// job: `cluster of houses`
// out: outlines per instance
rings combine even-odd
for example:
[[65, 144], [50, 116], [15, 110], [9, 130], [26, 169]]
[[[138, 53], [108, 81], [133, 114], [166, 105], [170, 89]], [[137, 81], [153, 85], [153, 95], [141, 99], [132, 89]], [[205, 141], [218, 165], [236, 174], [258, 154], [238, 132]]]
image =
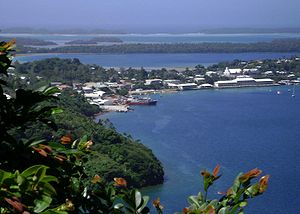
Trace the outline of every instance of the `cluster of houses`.
[[[118, 82], [97, 82], [75, 83], [71, 86], [57, 82], [52, 82], [51, 85], [56, 86], [61, 89], [71, 88], [83, 94], [91, 104], [99, 105], [102, 108], [115, 111], [127, 111], [128, 109], [126, 103], [131, 95], [151, 93], [159, 92], [154, 88], [161, 88], [161, 92], [166, 90], [175, 91], [194, 90], [198, 89], [217, 88], [248, 87], [246, 86], [268, 86], [277, 84], [270, 78], [256, 79], [244, 73], [254, 73], [258, 71], [255, 69], [238, 69], [240, 68], [232, 69], [226, 68], [222, 74], [217, 74], [212, 71], [207, 72], [206, 76], [221, 75], [230, 80], [216, 81], [213, 85], [207, 83], [204, 75], [198, 75], [187, 77], [186, 82], [176, 79], [169, 79], [165, 80], [156, 78], [157, 79], [147, 79], [142, 83], [146, 86], [147, 90], [139, 89], [134, 89], [135, 84], [135, 80], [122, 80]], [[117, 95], [117, 91], [121, 90], [125, 88], [128, 92], [128, 96]]]
[[188, 82], [183, 83], [179, 80], [175, 79], [171, 80], [153, 79], [149, 79], [145, 80], [145, 85], [150, 86], [161, 85], [165, 88], [177, 90], [191, 90], [196, 89], [213, 88], [213, 85], [206, 83], [205, 82], [205, 78], [201, 75], [196, 75], [195, 77], [191, 77]]
[[[126, 79], [115, 82], [97, 82], [75, 83], [71, 86], [60, 82], [52, 82], [50, 86], [56, 86], [62, 90], [70, 88], [83, 94], [91, 104], [96, 104], [100, 106], [112, 106], [111, 108], [116, 111], [121, 110], [127, 111], [129, 109], [121, 107], [126, 105], [129, 95], [138, 95], [150, 93], [169, 91], [178, 91], [202, 89], [215, 88], [251, 87], [252, 86], [269, 86], [281, 84], [291, 84], [300, 83], [300, 79], [296, 77], [293, 73], [284, 71], [267, 71], [261, 72], [261, 65], [257, 65], [253, 68], [231, 68], [226, 67], [223, 71], [208, 71], [201, 75], [197, 74], [192, 76], [184, 76], [184, 80], [174, 79], [158, 79], [160, 78], [147, 79], [142, 82], [135, 79]], [[287, 80], [282, 80], [277, 83], [271, 78], [275, 75], [280, 75]], [[209, 77], [220, 81], [216, 81], [212, 84], [207, 83], [207, 77]], [[118, 95], [120, 90], [128, 91], [128, 96]], [[30, 84], [25, 76], [22, 75], [18, 77], [23, 81], [27, 81], [27, 84]], [[278, 65], [287, 61], [277, 60]], [[146, 86], [143, 88], [136, 88], [142, 85]], [[9, 72], [9, 75], [16, 75], [12, 72]], [[43, 79], [39, 76], [36, 76], [37, 79]], [[115, 106], [119, 106], [120, 108], [115, 109]], [[241, 65], [245, 67], [242, 61]], [[180, 73], [182, 72], [178, 71], [176, 72]], [[258, 77], [264, 77], [262, 78], [256, 78]]]

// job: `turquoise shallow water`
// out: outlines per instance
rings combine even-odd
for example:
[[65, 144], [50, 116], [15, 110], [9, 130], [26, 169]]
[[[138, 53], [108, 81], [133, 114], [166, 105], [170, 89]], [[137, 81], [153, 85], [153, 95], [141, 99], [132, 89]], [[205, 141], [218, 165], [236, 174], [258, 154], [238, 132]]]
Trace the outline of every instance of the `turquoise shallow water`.
[[[142, 190], [153, 198], [160, 197], [162, 202], [165, 206], [165, 213], [172, 213], [180, 210], [187, 205], [186, 199], [188, 195], [195, 194], [203, 187], [199, 173], [202, 168], [213, 169], [216, 164], [220, 162], [223, 176], [210, 191], [210, 196], [214, 198], [216, 191], [224, 191], [230, 186], [233, 179], [240, 171], [245, 172], [258, 166], [266, 173], [271, 175], [269, 188], [265, 194], [251, 201], [244, 213], [264, 213], [268, 214], [281, 213], [299, 213], [300, 189], [299, 181], [300, 177], [300, 143], [300, 86], [296, 87], [296, 97], [292, 98], [288, 87], [255, 88], [193, 91], [175, 94], [155, 95], [158, 100], [158, 106], [136, 107], [134, 111], [129, 113], [111, 113], [103, 116], [110, 119], [119, 131], [128, 133], [137, 139], [141, 139], [142, 143], [151, 148], [155, 154], [163, 163], [166, 174], [166, 182], [162, 185]], [[278, 90], [283, 93], [277, 95]]]

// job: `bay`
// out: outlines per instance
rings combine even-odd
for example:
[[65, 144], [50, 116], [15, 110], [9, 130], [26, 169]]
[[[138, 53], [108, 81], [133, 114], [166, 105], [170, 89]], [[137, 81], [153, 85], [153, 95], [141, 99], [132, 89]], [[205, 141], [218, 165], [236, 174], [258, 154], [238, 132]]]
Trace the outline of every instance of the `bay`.
[[27, 37], [39, 39], [56, 42], [60, 46], [64, 45], [64, 43], [74, 40], [89, 39], [97, 37], [106, 36], [110, 36], [119, 38], [125, 43], [192, 43], [215, 42], [221, 42], [244, 43], [263, 42], [267, 42], [271, 41], [275, 39], [285, 39], [300, 38], [300, 33], [277, 33], [255, 34], [206, 34], [200, 33], [178, 34], [86, 34], [82, 35], [78, 34], [6, 34], [2, 33], [0, 36], [17, 37]]
[[169, 68], [179, 68], [194, 67], [199, 64], [206, 66], [221, 62], [227, 61], [231, 61], [236, 59], [243, 60], [251, 60], [274, 59], [285, 57], [290, 57], [296, 55], [300, 55], [300, 53], [275, 53], [269, 52], [267, 53], [203, 53], [181, 54], [48, 54], [24, 55], [16, 56], [15, 59], [21, 62], [27, 62], [49, 58], [57, 57], [62, 58], [78, 58], [81, 62], [89, 64], [96, 64], [107, 68], [112, 67], [123, 67], [127, 68], [130, 67], [134, 67], [141, 68], [139, 67], [150, 68], [160, 68], [164, 67]]
[[[220, 162], [222, 177], [209, 192], [209, 198], [218, 197], [216, 193], [220, 191], [226, 191], [237, 174], [258, 167], [263, 170], [263, 174], [271, 174], [269, 187], [265, 194], [249, 201], [249, 206], [245, 209], [245, 213], [262, 213], [266, 214], [283, 213], [299, 213], [300, 198], [299, 193], [300, 167], [300, 134], [299, 130], [300, 124], [300, 86], [296, 86], [296, 97], [291, 97], [291, 86], [279, 87], [192, 91], [173, 94], [153, 95], [158, 101], [157, 106], [135, 107], [133, 112], [125, 113], [110, 113], [101, 117], [110, 119], [118, 131], [128, 133], [136, 139], [140, 139], [143, 144], [152, 149], [155, 154], [164, 164], [166, 182], [162, 185], [143, 189], [144, 193], [150, 195], [152, 200], [158, 196], [165, 207], [165, 213], [173, 213], [188, 205], [186, 201], [187, 196], [195, 194], [202, 189], [202, 179], [199, 174], [201, 169], [212, 169]], [[276, 91], [282, 92], [279, 96]]]

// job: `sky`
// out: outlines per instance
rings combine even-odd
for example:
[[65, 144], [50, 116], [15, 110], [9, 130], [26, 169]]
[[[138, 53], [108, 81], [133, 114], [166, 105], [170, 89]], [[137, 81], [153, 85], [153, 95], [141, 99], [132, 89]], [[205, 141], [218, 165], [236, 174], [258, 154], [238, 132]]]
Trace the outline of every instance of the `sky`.
[[173, 30], [194, 31], [198, 29], [209, 28], [230, 28], [245, 27], [260, 28], [267, 27], [271, 28], [284, 27], [299, 27], [300, 14], [299, 10], [300, 6], [300, 0], [0, 0], [0, 8], [8, 8], [0, 12], [0, 27], [23, 27], [46, 28], [87, 28], [110, 29], [117, 29], [131, 31], [145, 30], [162, 31]]

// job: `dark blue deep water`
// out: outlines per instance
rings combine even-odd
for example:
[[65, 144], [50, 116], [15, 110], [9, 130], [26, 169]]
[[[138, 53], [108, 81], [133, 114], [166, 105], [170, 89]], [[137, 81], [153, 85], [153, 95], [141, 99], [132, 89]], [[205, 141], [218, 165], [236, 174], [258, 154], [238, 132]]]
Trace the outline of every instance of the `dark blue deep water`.
[[190, 67], [194, 67], [199, 64], [206, 66], [221, 62], [227, 61], [231, 61], [237, 59], [249, 61], [247, 60], [275, 59], [285, 57], [290, 57], [295, 55], [299, 56], [300, 54], [299, 52], [295, 53], [278, 53], [268, 52], [266, 53], [202, 53], [180, 54], [158, 54], [160, 53], [152, 54], [43, 54], [31, 55], [17, 56], [15, 59], [21, 62], [28, 62], [36, 60], [43, 60], [43, 59], [56, 57], [63, 58], [78, 58], [83, 63], [92, 64], [96, 64], [105, 67], [130, 67], [159, 68], [168, 67], [175, 68], [179, 67], [183, 68]]
[[[143, 144], [152, 149], [155, 154], [164, 165], [166, 182], [162, 185], [143, 189], [144, 193], [150, 195], [152, 199], [158, 197], [165, 206], [165, 213], [173, 213], [180, 210], [187, 205], [186, 199], [188, 195], [195, 194], [202, 189], [202, 180], [199, 175], [200, 170], [206, 168], [212, 170], [216, 164], [220, 163], [223, 176], [217, 182], [215, 187], [210, 190], [209, 197], [216, 197], [216, 192], [227, 190], [236, 175], [240, 172], [245, 172], [256, 167], [262, 169], [264, 174], [270, 174], [270, 184], [266, 193], [250, 201], [244, 213], [262, 213], [266, 214], [295, 213], [300, 213], [300, 143], [300, 85], [296, 90], [296, 97], [292, 98], [289, 85], [285, 87], [256, 88], [192, 91], [175, 94], [154, 95], [159, 101], [157, 106], [145, 107], [135, 107], [135, 111], [128, 113], [110, 113], [104, 116], [112, 121], [118, 131], [129, 133], [136, 139], [140, 139]], [[277, 95], [276, 91], [281, 91], [281, 95]]]

